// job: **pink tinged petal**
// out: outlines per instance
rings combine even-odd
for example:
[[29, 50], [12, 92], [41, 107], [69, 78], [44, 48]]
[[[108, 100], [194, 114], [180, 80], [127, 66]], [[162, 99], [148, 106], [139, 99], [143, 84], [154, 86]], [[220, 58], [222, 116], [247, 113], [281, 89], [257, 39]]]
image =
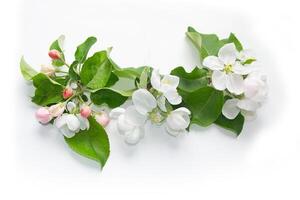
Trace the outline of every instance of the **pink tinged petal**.
[[145, 121], [147, 120], [147, 116], [142, 114], [136, 110], [137, 109], [133, 106], [131, 106], [127, 108], [124, 114], [125, 118], [125, 121], [136, 126], [144, 125]]
[[239, 100], [237, 99], [231, 99], [227, 100], [224, 104], [222, 109], [222, 113], [226, 118], [231, 119], [235, 119], [238, 114], [239, 114], [240, 110], [237, 106], [237, 104]]
[[228, 74], [226, 80], [227, 78], [226, 83], [226, 87], [230, 92], [235, 94], [238, 95], [243, 93], [244, 85], [243, 81], [243, 77], [241, 75], [230, 73], [232, 74]]
[[176, 89], [179, 84], [179, 77], [171, 75], [165, 75], [161, 81], [161, 86], [160, 90], [161, 92], [165, 92], [169, 90], [176, 90]]
[[182, 102], [182, 98], [178, 93], [176, 90], [170, 90], [166, 92], [165, 91], [164, 95], [167, 99], [169, 103], [173, 105], [177, 105], [181, 103]]
[[95, 117], [96, 121], [102, 126], [105, 127], [109, 124], [110, 120], [109, 116], [104, 112], [100, 113], [102, 114], [97, 114]]
[[237, 106], [241, 109], [248, 111], [255, 111], [259, 108], [261, 104], [250, 99], [241, 99], [243, 100], [239, 100], [239, 103], [238, 101]]
[[226, 65], [230, 65], [234, 64], [236, 60], [236, 56], [237, 52], [235, 45], [232, 43], [228, 43], [230, 44], [226, 44], [221, 48], [220, 49], [218, 53], [218, 56], [221, 61]]
[[226, 78], [227, 76], [225, 72], [217, 71], [213, 71], [212, 76], [212, 85], [218, 90], [225, 90], [226, 86], [226, 80], [227, 80]]
[[155, 98], [150, 92], [145, 89], [138, 89], [133, 93], [132, 98], [133, 103], [137, 111], [144, 115], [145, 115], [149, 112], [153, 110], [157, 105], [156, 99]]
[[224, 69], [224, 63], [221, 62], [218, 57], [214, 56], [208, 56], [203, 60], [203, 64], [202, 65], [212, 70], [220, 70]]
[[109, 118], [116, 119], [122, 114], [126, 111], [124, 110], [126, 109], [118, 107], [113, 109], [112, 109], [109, 115], [111, 117]]
[[134, 129], [135, 126], [132, 124], [128, 123], [125, 119], [125, 118], [124, 114], [123, 114], [119, 116], [117, 123], [117, 127], [119, 131], [120, 134], [123, 134], [127, 131], [131, 131], [130, 130]]
[[125, 142], [128, 144], [133, 145], [138, 143], [143, 136], [144, 134], [144, 128], [140, 127], [135, 127], [133, 130], [125, 132], [124, 137], [125, 135]]
[[251, 121], [255, 120], [257, 116], [255, 111], [251, 111], [241, 110], [241, 113], [244, 117], [246, 121]]
[[156, 69], [152, 71], [152, 74], [150, 80], [152, 87], [157, 90], [160, 90], [161, 84], [161, 78], [158, 70]]
[[49, 111], [50, 112], [52, 117], [57, 117], [63, 114], [63, 113], [65, 109], [65, 104], [63, 103], [60, 103], [50, 106]]
[[35, 114], [36, 118], [40, 123], [45, 124], [49, 122], [49, 120], [50, 122], [52, 118], [51, 114], [47, 108], [43, 107], [42, 107], [38, 109]]

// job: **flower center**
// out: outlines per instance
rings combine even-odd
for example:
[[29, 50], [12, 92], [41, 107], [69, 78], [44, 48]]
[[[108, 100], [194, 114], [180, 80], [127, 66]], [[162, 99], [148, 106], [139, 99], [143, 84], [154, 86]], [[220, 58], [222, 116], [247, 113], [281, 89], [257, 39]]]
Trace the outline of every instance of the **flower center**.
[[232, 72], [232, 66], [230, 63], [229, 65], [225, 65], [224, 70], [225, 73], [228, 74]]
[[149, 119], [150, 119], [152, 123], [157, 124], [161, 123], [164, 119], [164, 117], [161, 113], [159, 109], [154, 109], [153, 111], [149, 113]]

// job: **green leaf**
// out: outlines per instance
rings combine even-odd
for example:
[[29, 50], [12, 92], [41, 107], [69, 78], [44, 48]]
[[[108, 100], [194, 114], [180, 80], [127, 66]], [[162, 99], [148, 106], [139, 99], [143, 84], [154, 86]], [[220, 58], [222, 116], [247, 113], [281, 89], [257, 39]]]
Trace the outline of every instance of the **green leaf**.
[[[198, 50], [199, 51], [201, 60], [202, 60], [206, 57], [212, 55], [216, 56], [217, 55], [219, 50], [224, 44], [224, 42], [218, 38], [218, 36], [214, 34], [204, 34], [197, 32], [194, 28], [190, 27], [188, 27], [187, 35], [189, 38], [193, 43]], [[199, 43], [201, 40], [201, 46]]]
[[192, 42], [195, 47], [200, 51], [201, 49], [202, 44], [202, 40], [201, 35], [197, 32], [192, 27], [188, 27], [188, 32], [187, 30], [186, 34], [188, 37]]
[[22, 57], [20, 61], [20, 69], [23, 76], [25, 80], [29, 80], [28, 81], [32, 79], [37, 73], [37, 71], [32, 68], [25, 60], [23, 56]]
[[188, 92], [192, 92], [202, 87], [207, 86], [208, 82], [207, 75], [207, 70], [201, 68], [195, 67], [190, 73], [186, 72], [184, 68], [182, 67], [177, 67], [171, 71], [171, 74], [179, 77], [180, 78], [180, 82], [178, 88], [182, 91]]
[[109, 140], [107, 135], [103, 127], [97, 123], [95, 119], [92, 117], [89, 118], [90, 127], [88, 130], [84, 130], [77, 133], [74, 137], [70, 138], [65, 138], [65, 140], [68, 145], [72, 150], [81, 155], [87, 158], [94, 160], [100, 164], [102, 168], [103, 168], [108, 158], [110, 153], [110, 149]]
[[69, 75], [71, 79], [76, 81], [80, 79], [80, 77], [76, 71], [75, 69], [77, 69], [78, 63], [78, 61], [75, 61], [70, 65], [69, 70]]
[[127, 99], [129, 97], [125, 96], [124, 96], [117, 91], [109, 88], [104, 88], [106, 89], [101, 89], [93, 93], [91, 93], [91, 100], [94, 104], [98, 105], [107, 104], [110, 108], [114, 108], [119, 106], [123, 104]]
[[111, 74], [107, 83], [106, 86], [107, 87], [113, 86], [119, 79], [118, 76], [116, 76], [112, 71]]
[[32, 98], [32, 102], [36, 103], [37, 105], [46, 106], [52, 104], [57, 103], [63, 100], [62, 95], [63, 90], [63, 86], [47, 77], [45, 74], [40, 73], [38, 74], [32, 78], [34, 87], [36, 87], [35, 94]]
[[184, 104], [192, 113], [192, 123], [194, 123], [198, 124], [202, 126], [207, 126], [213, 123], [218, 118], [221, 113], [222, 108], [224, 99], [222, 91], [215, 90], [214, 88], [210, 87], [204, 87], [192, 92], [187, 92], [181, 91], [179, 90], [181, 95], [183, 99]]
[[95, 90], [103, 88], [107, 83], [110, 77], [112, 66], [107, 56], [107, 55], [106, 51], [102, 51], [95, 53], [92, 57], [88, 58], [83, 65], [82, 69], [80, 73], [80, 78], [83, 84], [92, 89]]
[[52, 65], [59, 67], [64, 65], [64, 62], [62, 60], [64, 60], [65, 60], [65, 57], [63, 53], [63, 45], [65, 38], [64, 34], [63, 36], [62, 34], [58, 39], [53, 42], [50, 47], [49, 50], [53, 50], [54, 49], [60, 52], [62, 61], [58, 59], [59, 60], [52, 60]]
[[78, 46], [76, 51], [75, 53], [75, 57], [76, 61], [80, 62], [78, 63], [83, 63], [86, 59], [88, 52], [92, 46], [93, 45], [96, 43], [97, 39], [94, 37], [90, 37], [86, 39], [83, 43]]
[[232, 120], [228, 119], [222, 114], [219, 117], [214, 123], [221, 127], [233, 132], [234, 133], [235, 133], [238, 137], [241, 132], [243, 128], [244, 120], [244, 118], [240, 112], [236, 118]]
[[125, 78], [134, 79], [139, 78], [146, 67], [147, 66], [141, 66], [143, 67], [132, 68], [134, 67], [122, 68], [118, 68], [120, 67], [116, 68], [114, 66], [114, 71], [113, 71], [117, 76]]
[[243, 47], [241, 43], [236, 37], [233, 33], [230, 33], [230, 35], [227, 39], [221, 40], [225, 43], [224, 44], [230, 43], [234, 43], [235, 46], [238, 51], [244, 50], [243, 49]]

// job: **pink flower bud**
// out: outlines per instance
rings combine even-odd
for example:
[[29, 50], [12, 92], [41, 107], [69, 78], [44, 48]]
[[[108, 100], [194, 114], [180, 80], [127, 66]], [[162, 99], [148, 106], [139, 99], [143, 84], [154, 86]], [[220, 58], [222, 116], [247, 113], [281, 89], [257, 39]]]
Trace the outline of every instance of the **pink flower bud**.
[[83, 106], [80, 111], [81, 116], [85, 118], [88, 118], [91, 114], [92, 112], [90, 107], [88, 106]]
[[110, 121], [110, 119], [108, 115], [106, 114], [108, 113], [102, 112], [101, 114], [97, 114], [95, 117], [96, 121], [101, 125], [104, 127], [106, 127]]
[[48, 109], [44, 107], [42, 107], [38, 109], [35, 114], [36, 118], [40, 123], [45, 124], [49, 122], [50, 120], [51, 122], [52, 117]]
[[64, 89], [63, 94], [63, 98], [66, 99], [67, 99], [73, 95], [73, 89], [70, 87], [68, 87]]
[[60, 59], [61, 55], [59, 51], [54, 49], [52, 51], [51, 49], [48, 53], [49, 57], [54, 60]]

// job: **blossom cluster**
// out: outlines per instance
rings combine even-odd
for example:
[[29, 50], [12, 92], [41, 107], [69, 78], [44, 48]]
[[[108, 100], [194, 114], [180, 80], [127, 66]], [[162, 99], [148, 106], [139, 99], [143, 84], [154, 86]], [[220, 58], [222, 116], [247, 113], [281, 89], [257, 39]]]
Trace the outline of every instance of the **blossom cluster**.
[[190, 26], [186, 34], [198, 51], [202, 65], [196, 67], [188, 73], [184, 67], [176, 67], [168, 74], [160, 74], [158, 69], [146, 66], [134, 68], [130, 67], [119, 67], [110, 56], [111, 48], [97, 52], [89, 56], [89, 50], [98, 40], [94, 37], [90, 37], [77, 47], [73, 61], [70, 65], [65, 57], [63, 46], [64, 36], [60, 37], [51, 44], [48, 54], [51, 60], [51, 64], [41, 66], [40, 71], [36, 71], [22, 58], [20, 64], [21, 73], [26, 80], [32, 82], [35, 90], [32, 102], [39, 106], [35, 114], [37, 121], [44, 125], [52, 124], [59, 129], [70, 148], [79, 154], [95, 161], [104, 166], [110, 154], [109, 139], [105, 129], [109, 123], [113, 122], [121, 136], [127, 144], [137, 144], [146, 135], [145, 125], [149, 123], [163, 128], [169, 135], [175, 137], [187, 133], [191, 125], [194, 124], [205, 127], [215, 124], [232, 132], [237, 136], [241, 133], [245, 120], [252, 120], [256, 118], [256, 113], [267, 97], [268, 89], [266, 76], [261, 73], [256, 60], [250, 50], [245, 49], [233, 33], [228, 38], [220, 39], [214, 34], [201, 34]]

